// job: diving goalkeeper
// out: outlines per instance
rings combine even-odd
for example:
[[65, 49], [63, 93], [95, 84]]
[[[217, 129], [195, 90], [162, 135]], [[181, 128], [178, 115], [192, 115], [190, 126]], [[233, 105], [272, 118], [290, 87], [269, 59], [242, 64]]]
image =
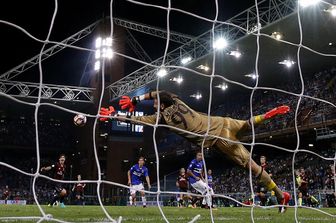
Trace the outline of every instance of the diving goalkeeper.
[[[131, 98], [127, 96], [123, 96], [119, 103], [122, 109], [129, 109], [130, 112], [134, 111], [137, 104], [145, 100], [154, 100], [154, 108], [160, 110], [159, 119], [159, 124], [163, 124], [177, 128], [177, 129], [171, 128], [172, 131], [185, 138], [191, 142], [201, 146], [208, 127], [208, 116], [193, 110], [175, 95], [165, 91], [155, 91]], [[243, 145], [239, 143], [238, 137], [240, 133], [250, 128], [252, 123], [255, 125], [259, 124], [278, 115], [286, 114], [289, 110], [289, 106], [280, 106], [260, 115], [255, 116], [251, 119], [247, 120], [239, 120], [226, 117], [210, 116], [210, 124], [208, 136], [205, 139], [204, 148], [216, 148], [242, 168], [249, 169], [250, 164], [249, 159], [250, 153]], [[269, 191], [274, 191], [280, 205], [287, 205], [290, 199], [290, 194], [286, 192], [282, 192], [274, 182], [266, 171], [254, 161], [252, 160], [251, 165], [252, 173], [256, 176], [260, 183], [264, 185]], [[128, 117], [132, 122], [137, 123], [142, 122], [150, 124], [156, 124], [157, 114], [145, 116], [115, 116], [120, 121], [125, 121]], [[107, 116], [114, 115], [115, 111], [111, 105], [110, 107], [101, 109], [100, 115]], [[178, 129], [185, 130], [199, 135], [191, 134], [177, 130]], [[228, 139], [232, 141], [237, 141], [235, 143], [224, 140]], [[286, 208], [281, 208], [282, 213]], [[107, 120], [103, 116], [102, 121]], [[215, 138], [222, 137], [223, 139]]]

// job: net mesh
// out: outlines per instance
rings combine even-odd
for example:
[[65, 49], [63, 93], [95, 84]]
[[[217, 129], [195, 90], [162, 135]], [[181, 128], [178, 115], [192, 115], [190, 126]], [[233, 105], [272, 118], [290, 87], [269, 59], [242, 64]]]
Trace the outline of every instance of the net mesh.
[[[158, 148], [156, 140], [157, 127], [166, 127], [190, 134], [203, 137], [202, 152], [204, 155], [204, 144], [208, 136], [211, 137], [225, 140], [232, 143], [238, 143], [251, 147], [250, 160], [252, 159], [254, 147], [259, 145], [292, 153], [292, 170], [294, 193], [294, 199], [295, 205], [290, 207], [295, 209], [295, 222], [299, 222], [298, 215], [298, 205], [297, 190], [295, 182], [295, 160], [297, 153], [304, 153], [311, 154], [326, 161], [333, 161], [335, 168], [336, 162], [336, 152], [334, 157], [325, 157], [310, 150], [300, 149], [300, 137], [298, 125], [298, 114], [300, 110], [300, 105], [303, 99], [314, 100], [336, 108], [336, 105], [326, 100], [304, 94], [305, 90], [305, 85], [301, 67], [301, 62], [300, 58], [302, 48], [315, 54], [326, 57], [336, 57], [335, 55], [318, 52], [303, 44], [303, 35], [300, 12], [300, 5], [297, 1], [296, 10], [300, 35], [298, 44], [283, 40], [276, 40], [275, 38], [260, 32], [259, 25], [252, 32], [249, 28], [237, 26], [242, 31], [256, 36], [256, 41], [257, 47], [255, 64], [256, 80], [255, 85], [251, 87], [216, 74], [216, 50], [212, 51], [212, 66], [210, 75], [193, 70], [183, 66], [166, 65], [168, 52], [170, 41], [170, 15], [171, 11], [176, 11], [195, 18], [212, 23], [210, 43], [214, 42], [217, 24], [225, 24], [230, 26], [237, 27], [234, 23], [218, 21], [219, 9], [218, 0], [215, 0], [215, 9], [214, 18], [210, 19], [176, 8], [171, 7], [171, 1], [167, 0], [167, 6], [162, 6], [144, 3], [139, 1], [127, 0], [129, 2], [142, 7], [150, 7], [166, 11], [167, 33], [166, 46], [163, 55], [163, 59], [161, 65], [154, 65], [123, 54], [119, 52], [113, 52], [116, 54], [151, 67], [157, 69], [167, 68], [176, 69], [176, 68], [190, 72], [194, 75], [202, 76], [210, 79], [209, 86], [208, 123], [206, 134], [202, 135], [168, 126], [159, 123], [159, 110], [157, 113], [157, 119], [154, 125], [143, 123], [142, 124], [150, 126], [154, 129], [153, 134], [153, 140], [156, 158], [157, 186], [157, 191], [144, 191], [149, 194], [156, 195], [158, 209], [159, 209], [164, 221], [169, 222], [159, 202], [161, 194], [181, 194], [180, 192], [162, 191], [160, 185], [160, 162]], [[250, 97], [250, 118], [254, 117], [253, 110], [253, 96], [257, 90], [268, 90], [283, 93], [297, 98], [297, 105], [295, 111], [295, 129], [297, 141], [295, 150], [290, 149], [262, 142], [256, 142], [255, 135], [255, 127], [252, 122], [252, 139], [250, 143], [246, 143], [234, 141], [209, 134], [210, 126], [211, 107], [213, 96], [213, 84], [214, 78], [219, 78], [224, 80], [225, 82], [233, 84], [252, 90]], [[301, 84], [301, 89], [300, 93], [296, 93], [275, 88], [265, 87], [259, 86], [260, 42], [261, 36], [273, 39], [289, 45], [297, 47], [297, 62]], [[39, 89], [38, 98], [36, 103], [31, 103], [23, 101], [3, 93], [0, 93], [0, 95], [11, 99], [16, 102], [35, 107], [36, 154], [37, 158], [37, 165], [35, 173], [26, 172], [4, 162], [0, 162], [0, 165], [4, 166], [27, 176], [33, 177], [32, 187], [35, 202], [41, 214], [40, 216], [13, 217], [1, 217], [0, 220], [37, 220], [37, 222], [41, 222], [45, 220], [52, 220], [58, 222], [66, 222], [62, 220], [54, 218], [43, 210], [38, 200], [36, 190], [35, 191], [37, 178], [44, 178], [48, 180], [63, 183], [76, 183], [79, 181], [68, 181], [56, 180], [39, 173], [41, 167], [40, 162], [39, 131], [38, 124], [38, 114], [40, 106], [50, 106], [70, 113], [77, 114], [77, 111], [67, 109], [58, 105], [47, 103], [41, 103], [43, 82], [43, 77], [42, 54], [47, 44], [54, 44], [64, 46], [78, 50], [87, 51], [94, 53], [94, 50], [75, 46], [49, 40], [58, 10], [58, 1], [54, 0], [54, 11], [49, 30], [45, 40], [38, 39], [21, 27], [8, 21], [0, 20], [1, 23], [11, 26], [21, 31], [34, 40], [43, 43], [40, 53], [39, 60]], [[98, 123], [99, 115], [105, 89], [104, 68], [105, 64], [103, 60], [101, 77], [101, 95], [99, 101], [99, 109], [95, 115], [90, 114], [86, 114], [86, 116], [94, 119], [93, 134], [93, 148], [98, 174], [98, 180], [82, 180], [81, 183], [91, 183], [97, 185], [97, 192], [99, 203], [106, 217], [107, 221], [114, 222], [121, 222], [123, 218], [115, 213], [108, 213], [103, 204], [101, 197], [101, 184], [103, 183], [125, 188], [130, 189], [127, 185], [125, 185], [110, 181], [106, 181], [101, 178], [101, 169], [98, 157], [96, 145], [96, 127]], [[214, 194], [213, 196], [231, 200], [243, 206], [251, 207], [251, 221], [255, 222], [254, 209], [261, 206], [255, 205], [252, 171], [250, 165], [249, 172], [250, 187], [253, 200], [253, 205], [247, 205], [231, 197], [220, 194]], [[113, 0], [110, 1], [110, 20], [111, 30], [110, 37], [113, 37]], [[310, 207], [304, 207], [324, 214], [331, 217], [336, 218], [336, 216], [322, 210]], [[260, 24], [259, 6], [259, 2], [255, 0], [255, 11], [257, 15], [257, 24]], [[214, 222], [213, 209], [210, 207], [211, 222]], [[156, 85], [156, 90], [160, 91], [160, 79], [158, 79]], [[206, 160], [204, 160], [205, 176], [207, 182], [207, 173]], [[201, 216], [197, 215], [189, 222], [196, 222]], [[275, 205], [261, 208], [272, 208], [282, 206], [280, 205]], [[323, 4], [332, 6], [331, 2], [322, 1]], [[210, 191], [208, 189], [206, 196], [211, 199]], [[182, 193], [186, 194], [197, 195], [190, 193]], [[116, 217], [112, 218], [111, 214]]]

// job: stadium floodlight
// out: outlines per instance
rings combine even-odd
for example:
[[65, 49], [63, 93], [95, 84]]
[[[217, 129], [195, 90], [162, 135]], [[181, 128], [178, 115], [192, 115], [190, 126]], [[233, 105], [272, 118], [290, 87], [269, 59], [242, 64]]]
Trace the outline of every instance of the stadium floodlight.
[[225, 83], [221, 84], [214, 87], [224, 90], [222, 91], [225, 91], [228, 87], [229, 86]]
[[173, 78], [169, 80], [177, 83], [180, 84], [183, 82], [183, 78], [180, 76], [176, 77]]
[[160, 68], [157, 73], [158, 78], [159, 77], [163, 77], [167, 75], [167, 70], [163, 68]]
[[310, 6], [316, 5], [322, 0], [299, 0], [299, 2], [300, 6], [304, 8]]
[[330, 10], [331, 15], [334, 17], [336, 17], [336, 6], [332, 6], [332, 8]]
[[187, 57], [183, 57], [181, 60], [181, 63], [184, 65], [189, 63], [192, 59], [192, 57], [190, 56], [185, 56]]
[[324, 11], [329, 13], [334, 17], [336, 17], [336, 6], [332, 6], [328, 9], [324, 10]]
[[277, 40], [281, 40], [283, 37], [282, 33], [278, 32], [274, 32], [270, 35]]
[[218, 49], [218, 50], [226, 48], [228, 46], [228, 42], [225, 38], [221, 37], [218, 38], [214, 41], [213, 46], [214, 49]]
[[110, 59], [113, 57], [113, 52], [111, 48], [108, 48], [106, 52], [106, 56], [109, 60]]
[[96, 71], [100, 70], [100, 60], [103, 59], [111, 59], [113, 58], [112, 43], [112, 38], [108, 37], [103, 39], [102, 37], [97, 37], [95, 43], [96, 48], [95, 55], [96, 62], [95, 63], [94, 70]]
[[240, 58], [242, 54], [240, 53], [242, 52], [240, 52], [236, 50], [237, 51], [230, 51], [229, 55], [233, 56], [237, 58]]
[[101, 56], [104, 58], [111, 59], [113, 56], [113, 52], [111, 48], [104, 48], [103, 47]]
[[102, 39], [103, 38], [100, 37], [96, 38], [95, 46], [97, 50], [98, 49], [102, 46]]
[[105, 45], [109, 47], [113, 46], [112, 45], [112, 39], [113, 38], [109, 37], [105, 39]]
[[101, 54], [100, 49], [97, 49], [95, 53], [95, 59], [100, 59]]
[[330, 41], [328, 45], [331, 46], [334, 44], [331, 42]]
[[210, 70], [210, 68], [208, 66], [204, 65], [200, 65], [196, 68], [198, 69], [206, 71], [206, 72]]
[[95, 62], [94, 69], [96, 71], [100, 70], [100, 61], [99, 60]]
[[312, 144], [307, 145], [310, 147], [314, 147], [314, 145]]
[[247, 77], [254, 79], [256, 79], [260, 76], [255, 74], [255, 73], [251, 73], [244, 76]]
[[176, 80], [177, 83], [180, 84], [183, 82], [183, 78], [179, 76]]
[[291, 68], [295, 63], [294, 61], [290, 60], [282, 60], [284, 61], [280, 61], [279, 64], [285, 65], [287, 68]]
[[202, 94], [198, 92], [198, 93], [191, 95], [189, 96], [196, 99], [199, 100], [202, 98]]
[[199, 93], [197, 93], [195, 98], [198, 100], [202, 98], [202, 95]]

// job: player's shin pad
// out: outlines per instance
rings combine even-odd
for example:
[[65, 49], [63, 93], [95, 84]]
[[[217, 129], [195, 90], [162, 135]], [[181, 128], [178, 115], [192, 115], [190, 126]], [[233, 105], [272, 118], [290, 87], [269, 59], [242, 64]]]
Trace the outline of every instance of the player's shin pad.
[[275, 189], [276, 188], [276, 184], [275, 183], [266, 172], [266, 175], [263, 169], [262, 169], [261, 173], [257, 177], [258, 181], [259, 179], [260, 184], [264, 185], [267, 189], [269, 191], [271, 191]]
[[267, 187], [268, 191], [272, 191], [276, 186], [275, 182], [272, 180], [267, 184], [266, 185], [266, 189]]

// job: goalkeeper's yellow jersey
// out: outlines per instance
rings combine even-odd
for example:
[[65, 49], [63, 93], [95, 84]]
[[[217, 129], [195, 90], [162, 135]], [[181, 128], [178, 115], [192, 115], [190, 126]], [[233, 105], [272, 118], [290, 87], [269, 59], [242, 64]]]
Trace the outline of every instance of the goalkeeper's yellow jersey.
[[[198, 134], [198, 136], [180, 131], [172, 128], [169, 130], [173, 131], [189, 140], [190, 141], [200, 146], [202, 145], [203, 139], [203, 135], [207, 132], [208, 122], [208, 115], [200, 113], [195, 111], [178, 98], [174, 98], [175, 104], [167, 108], [162, 112], [160, 112], [160, 118], [159, 123], [178, 128], [179, 129], [184, 130]], [[224, 125], [223, 117], [211, 116], [210, 119], [210, 124], [209, 135], [220, 136]], [[151, 124], [155, 124], [157, 115], [141, 116], [131, 116], [132, 120], [136, 121], [140, 121]], [[207, 137], [205, 142], [204, 147], [210, 147], [216, 143], [217, 139], [213, 137]]]

